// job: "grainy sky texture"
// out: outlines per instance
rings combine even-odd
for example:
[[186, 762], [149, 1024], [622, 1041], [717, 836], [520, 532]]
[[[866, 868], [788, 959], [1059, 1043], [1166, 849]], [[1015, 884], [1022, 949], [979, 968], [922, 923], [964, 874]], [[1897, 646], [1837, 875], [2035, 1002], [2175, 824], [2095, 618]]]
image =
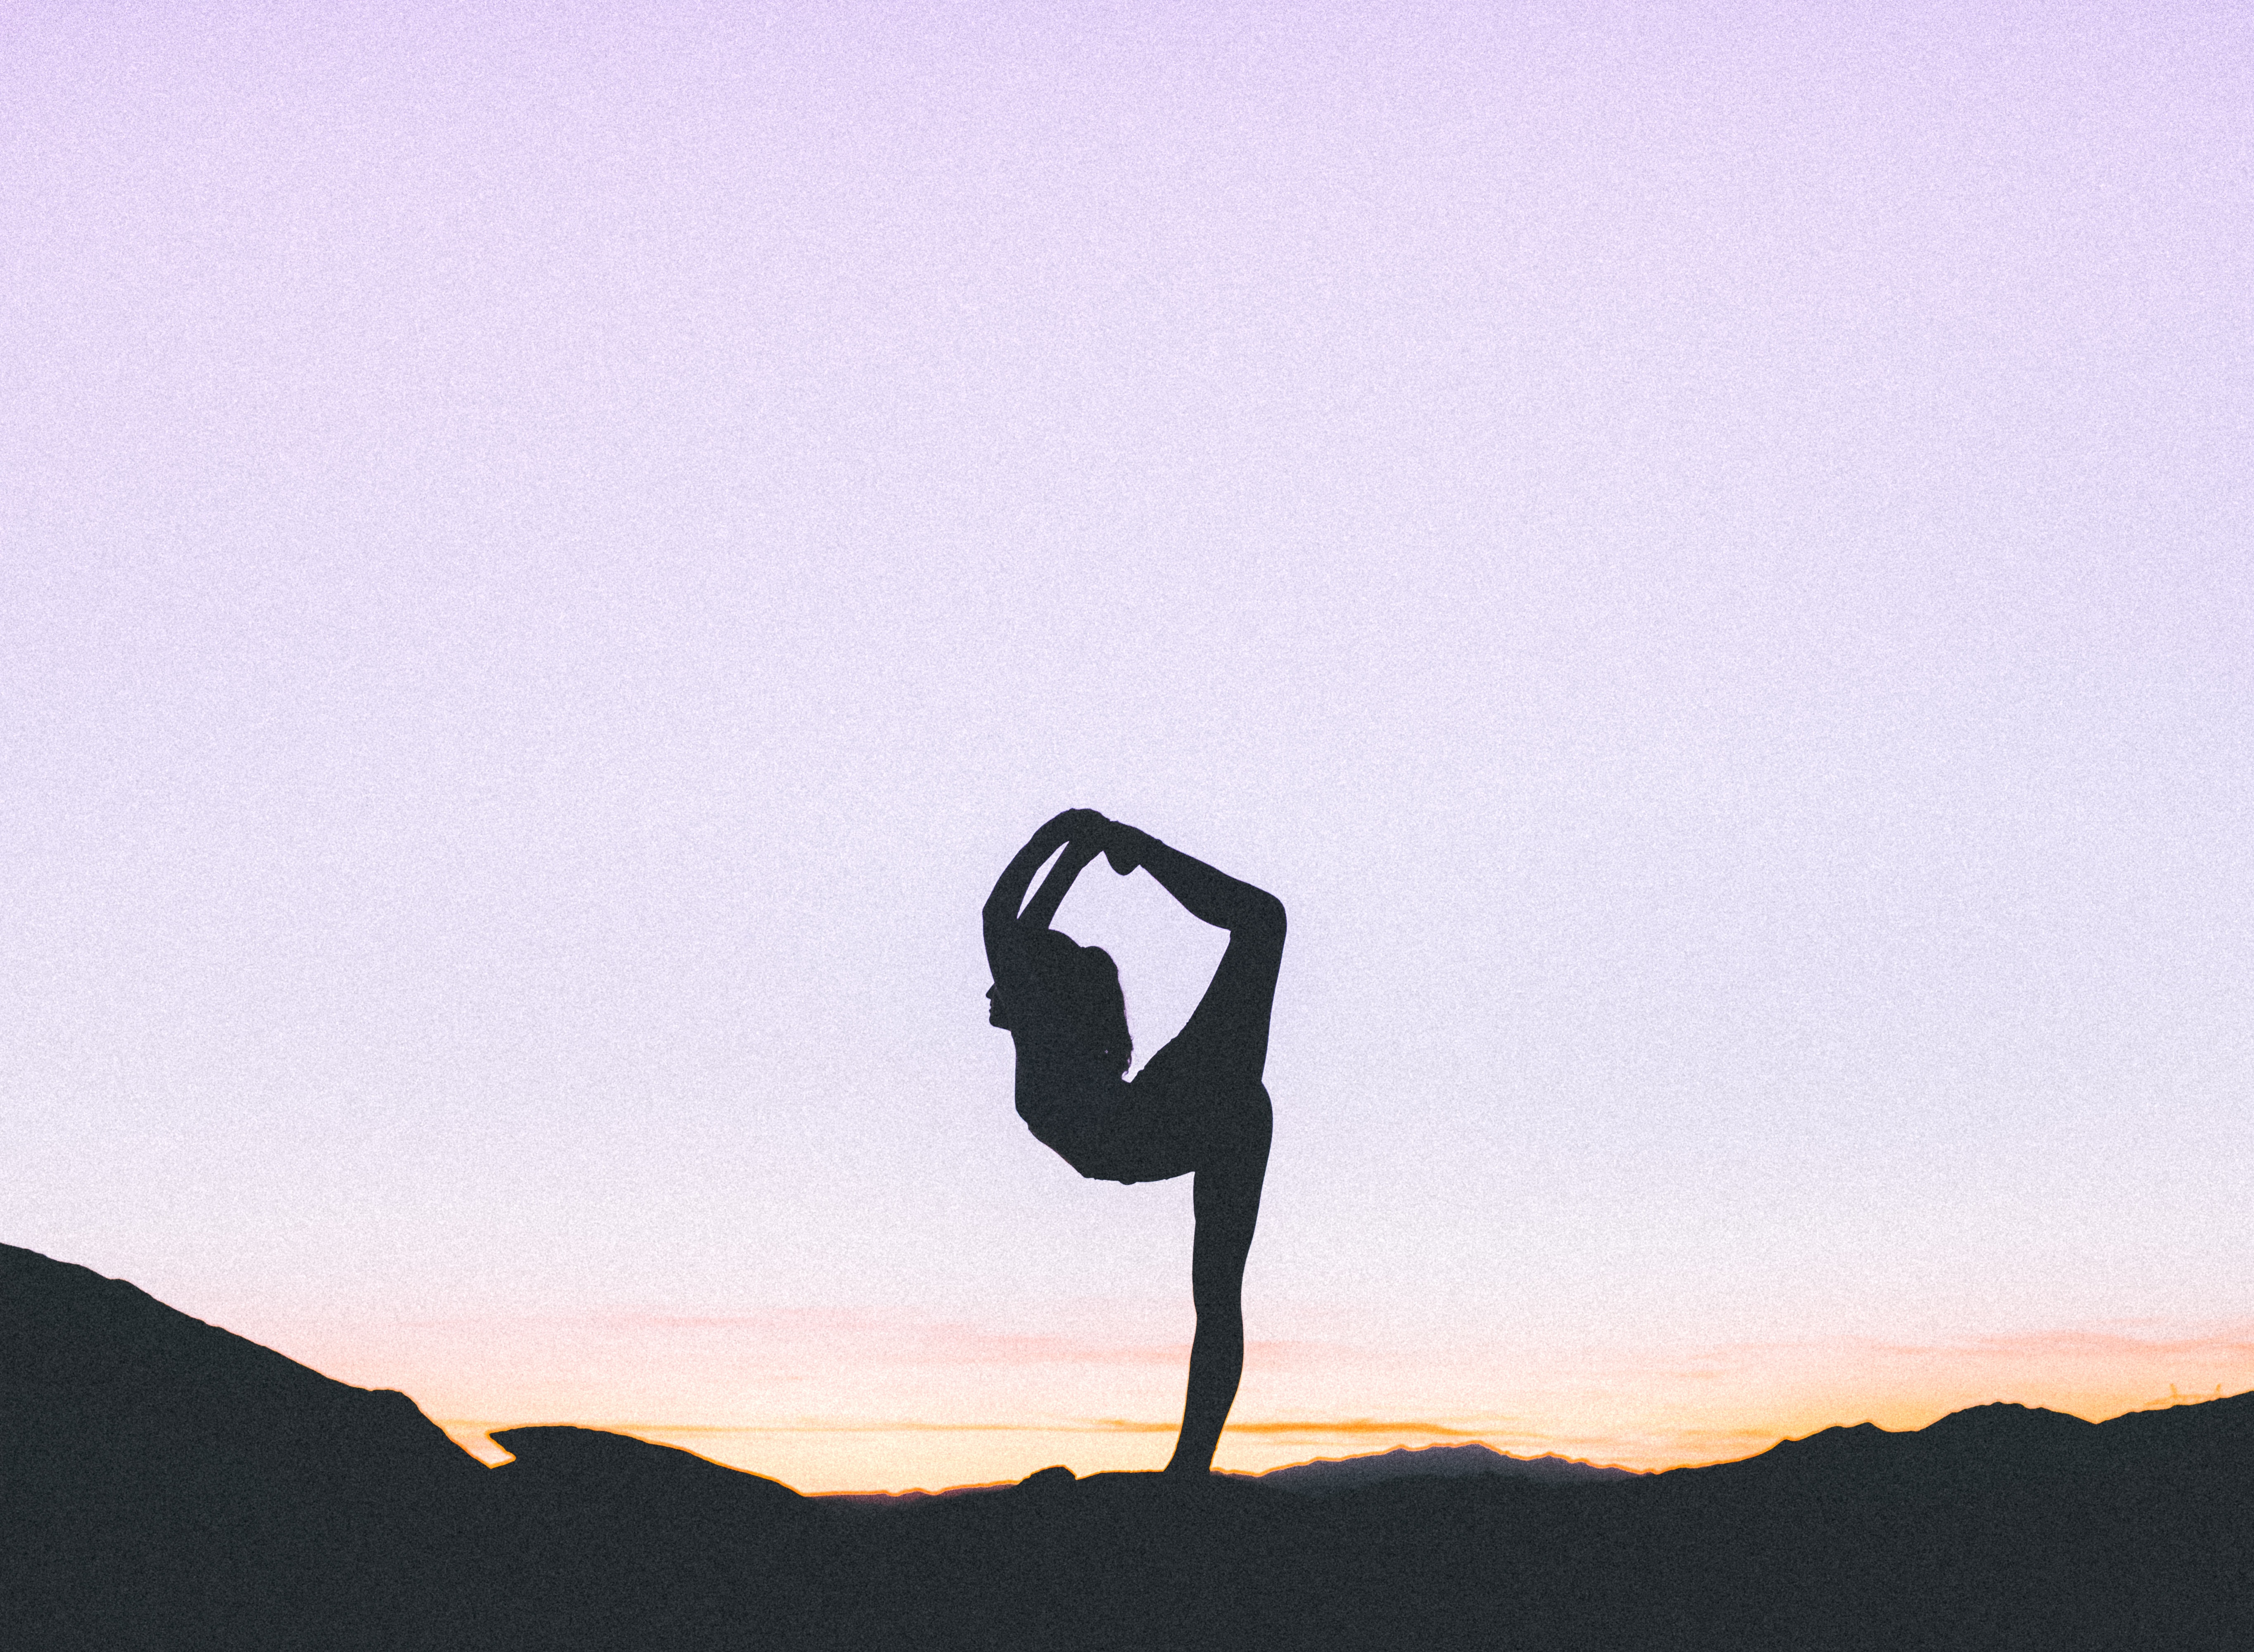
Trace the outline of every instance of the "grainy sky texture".
[[[1735, 1455], [1834, 1421], [1909, 1424], [1994, 1397], [2110, 1415], [2164, 1394], [2254, 1387], [2254, 1004], [2249, 339], [2254, 339], [2254, 16], [2238, 5], [19, 5], [4, 27], [4, 928], [5, 1231], [358, 1382], [404, 1388], [466, 1439], [506, 1422], [623, 1423], [809, 1488], [933, 1483], [1164, 1460], [1189, 1334], [1187, 1188], [1082, 1183], [1011, 1112], [1009, 1040], [985, 1026], [976, 911], [1001, 862], [1048, 813], [1093, 805], [1279, 892], [1293, 914], [1270, 1071], [1278, 1143], [1247, 1290], [1252, 1354], [1224, 1466], [1463, 1436], [1648, 1465]], [[1060, 922], [1121, 956], [1140, 1056], [1180, 1025], [1218, 948], [1149, 882], [1095, 870]]]

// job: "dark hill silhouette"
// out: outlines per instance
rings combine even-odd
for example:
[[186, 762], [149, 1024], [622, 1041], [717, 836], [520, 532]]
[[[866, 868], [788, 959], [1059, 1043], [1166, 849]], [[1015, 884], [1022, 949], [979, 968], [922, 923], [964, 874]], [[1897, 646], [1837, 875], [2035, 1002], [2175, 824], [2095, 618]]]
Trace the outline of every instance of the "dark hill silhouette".
[[599, 1430], [542, 1425], [499, 1431], [491, 1437], [515, 1458], [491, 1472], [497, 1488], [494, 1574], [509, 1579], [504, 1592], [517, 1600], [509, 1627], [520, 1637], [536, 1626], [542, 1646], [634, 1648], [654, 1645], [730, 1645], [794, 1621], [807, 1580], [824, 1553], [815, 1539], [816, 1506], [788, 1487], [679, 1450]]
[[763, 1531], [779, 1522], [801, 1522], [812, 1516], [806, 1498], [780, 1482], [718, 1464], [688, 1452], [608, 1432], [567, 1425], [524, 1426], [494, 1432], [489, 1437], [514, 1457], [503, 1466], [513, 1487], [537, 1485], [562, 1498], [600, 1502], [620, 1514], [663, 1519], [682, 1497], [697, 1507], [734, 1511], [734, 1517]]
[[1899, 1648], [2195, 1651], [2254, 1647], [2254, 1394], [2090, 1423], [2018, 1405], [1977, 1406], [1916, 1432], [1832, 1428], [1734, 1464], [1562, 1484], [1502, 1474], [1410, 1474], [1307, 1496], [1257, 1476], [1040, 1474], [1018, 1485], [851, 1506], [624, 1436], [571, 1427], [512, 1428], [495, 1436], [515, 1460], [490, 1471], [455, 1447], [402, 1396], [345, 1386], [86, 1270], [0, 1247], [0, 1373], [5, 1477], [0, 1640], [11, 1652], [368, 1648], [481, 1652], [660, 1652], [665, 1648], [1322, 1648], [1508, 1647], [1531, 1652], [1896, 1652]]
[[489, 1475], [400, 1393], [354, 1389], [158, 1302], [133, 1286], [13, 1247], [0, 1247], [0, 1418], [4, 1418], [8, 1617], [35, 1638], [11, 1643], [172, 1647], [167, 1626], [192, 1619], [235, 1647], [289, 1646], [303, 1635], [337, 1628], [336, 1645], [404, 1645], [412, 1630], [394, 1603], [453, 1568]]

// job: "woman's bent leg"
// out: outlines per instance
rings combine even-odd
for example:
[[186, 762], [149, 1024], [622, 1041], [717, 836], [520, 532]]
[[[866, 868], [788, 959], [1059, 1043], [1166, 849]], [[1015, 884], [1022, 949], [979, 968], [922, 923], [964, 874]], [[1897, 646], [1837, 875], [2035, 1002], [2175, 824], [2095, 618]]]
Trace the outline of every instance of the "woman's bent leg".
[[1273, 1123], [1265, 1094], [1259, 1093], [1256, 1111], [1223, 1152], [1195, 1172], [1193, 1290], [1197, 1321], [1190, 1362], [1184, 1418], [1168, 1473], [1208, 1473], [1240, 1382], [1243, 1358], [1242, 1279], [1257, 1217]]

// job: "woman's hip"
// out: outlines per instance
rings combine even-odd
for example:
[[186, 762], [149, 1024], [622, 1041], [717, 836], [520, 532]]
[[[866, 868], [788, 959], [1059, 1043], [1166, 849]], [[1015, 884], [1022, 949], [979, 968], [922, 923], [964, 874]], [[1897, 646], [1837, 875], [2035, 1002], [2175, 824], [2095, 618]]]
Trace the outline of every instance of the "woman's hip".
[[1224, 1155], [1257, 1146], [1264, 1150], [1272, 1128], [1272, 1103], [1264, 1084], [1215, 1088], [1176, 1083], [1145, 1086], [1138, 1074], [1130, 1102], [1096, 1132], [1082, 1167], [1083, 1175], [1129, 1183], [1167, 1180], [1196, 1171]]

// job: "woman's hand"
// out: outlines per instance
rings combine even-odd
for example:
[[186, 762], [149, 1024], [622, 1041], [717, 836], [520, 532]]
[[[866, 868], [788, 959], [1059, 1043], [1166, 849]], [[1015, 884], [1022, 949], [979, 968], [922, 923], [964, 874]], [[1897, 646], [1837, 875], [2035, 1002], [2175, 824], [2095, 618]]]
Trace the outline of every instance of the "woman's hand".
[[1107, 822], [1108, 830], [1103, 843], [1105, 855], [1115, 872], [1123, 876], [1131, 873], [1141, 864], [1148, 850], [1157, 841], [1140, 830], [1118, 822]]
[[1040, 836], [1058, 837], [1065, 841], [1075, 840], [1102, 842], [1113, 824], [1097, 811], [1091, 808], [1074, 808], [1060, 812], [1044, 826]]
[[1064, 811], [1043, 829], [1043, 836], [1036, 840], [1036, 847], [1045, 846], [1050, 835], [1063, 835], [1061, 850], [1038, 892], [1018, 916], [1018, 922], [1037, 929], [1047, 928], [1079, 874], [1107, 846], [1113, 830], [1112, 823], [1095, 810], [1082, 808]]
[[[1036, 918], [1037, 926], [1045, 925], [1070, 881], [1107, 840], [1111, 823], [1094, 809], [1074, 808], [1064, 810], [1042, 825], [1016, 854], [997, 881], [983, 909], [990, 959], [997, 956], [997, 947], [1007, 948], [1035, 872], [1060, 848], [1077, 841], [1084, 850], [1075, 863], [1069, 849], [1057, 868], [1067, 875], [1052, 891], [1055, 898]], [[1005, 964], [994, 965], [998, 981]]]

